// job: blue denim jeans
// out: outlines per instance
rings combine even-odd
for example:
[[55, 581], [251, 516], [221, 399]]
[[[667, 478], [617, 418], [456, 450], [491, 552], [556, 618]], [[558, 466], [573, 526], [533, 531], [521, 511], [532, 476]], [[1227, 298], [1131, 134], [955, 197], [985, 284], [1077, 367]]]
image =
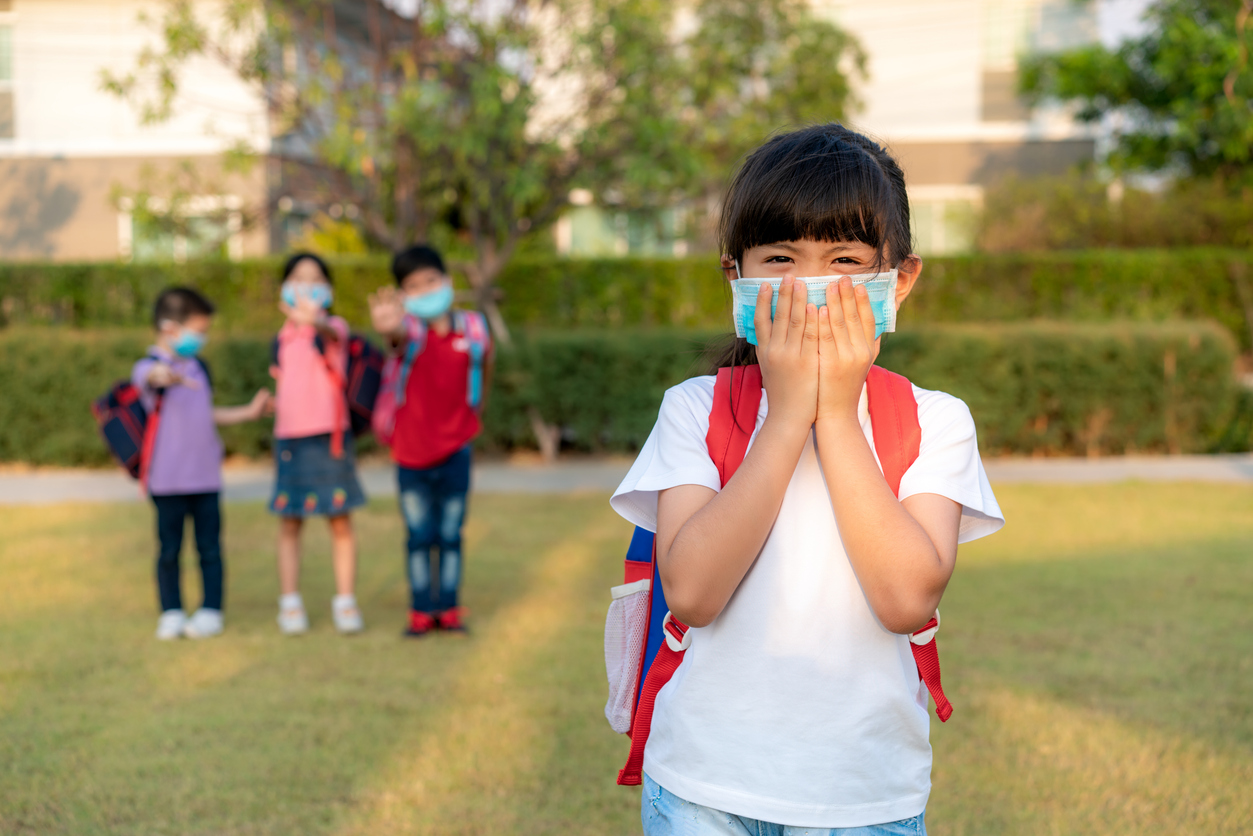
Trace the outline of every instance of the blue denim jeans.
[[775, 824], [737, 816], [711, 808], [685, 801], [666, 790], [645, 774], [643, 782], [642, 805], [642, 823], [645, 836], [912, 836], [925, 836], [924, 814], [895, 822], [851, 828], [810, 828]]
[[[407, 551], [407, 569], [411, 590], [411, 608], [421, 612], [438, 612], [456, 607], [462, 574], [462, 531], [470, 478], [471, 451], [468, 445], [440, 464], [424, 469], [398, 468], [399, 503], [408, 530]], [[438, 556], [438, 573], [432, 567]]]

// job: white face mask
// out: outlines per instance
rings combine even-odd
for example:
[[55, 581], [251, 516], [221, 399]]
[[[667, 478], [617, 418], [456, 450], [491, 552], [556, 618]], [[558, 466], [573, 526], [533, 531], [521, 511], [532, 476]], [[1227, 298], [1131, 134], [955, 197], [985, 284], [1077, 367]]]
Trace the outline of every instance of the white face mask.
[[[782, 278], [740, 278], [739, 265], [735, 262], [737, 279], [730, 281], [733, 295], [733, 317], [737, 337], [746, 338], [750, 344], [757, 345], [754, 319], [755, 315], [757, 294], [763, 283], [773, 287], [771, 314], [772, 320], [777, 307]], [[895, 300], [898, 271], [894, 269], [884, 272], [847, 275], [855, 284], [866, 288], [875, 319], [875, 338], [886, 332], [895, 332], [896, 312]], [[820, 308], [826, 306], [826, 290], [829, 285], [846, 277], [843, 275], [829, 275], [818, 277], [795, 278], [795, 282], [804, 283], [807, 290], [807, 301]]]

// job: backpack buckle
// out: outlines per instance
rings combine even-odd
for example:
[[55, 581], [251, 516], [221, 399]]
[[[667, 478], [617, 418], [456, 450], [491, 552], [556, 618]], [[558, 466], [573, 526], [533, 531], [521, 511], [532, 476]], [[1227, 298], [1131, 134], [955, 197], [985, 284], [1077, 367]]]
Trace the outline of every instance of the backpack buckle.
[[667, 611], [661, 626], [666, 643], [673, 652], [678, 653], [683, 652], [690, 646], [692, 637], [690, 628], [675, 619], [670, 611]]
[[908, 640], [915, 645], [922, 646], [928, 644], [933, 641], [939, 629], [940, 623], [940, 614], [938, 608], [933, 618], [920, 630], [910, 635]]

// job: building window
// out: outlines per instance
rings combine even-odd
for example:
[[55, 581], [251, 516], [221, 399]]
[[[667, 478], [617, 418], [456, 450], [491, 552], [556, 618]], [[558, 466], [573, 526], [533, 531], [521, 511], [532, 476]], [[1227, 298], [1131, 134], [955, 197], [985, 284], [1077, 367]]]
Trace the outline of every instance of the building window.
[[947, 255], [968, 252], [973, 249], [975, 224], [983, 199], [982, 187], [973, 185], [934, 185], [909, 188], [909, 198], [911, 214], [911, 228], [916, 252], [921, 255]]
[[[0, 139], [10, 139], [15, 137], [15, 124], [13, 78], [13, 27], [0, 22]], [[0, 4], [0, 13], [7, 11]]]
[[1031, 113], [1018, 94], [1018, 60], [1025, 53], [1061, 51], [1094, 42], [1097, 38], [1096, 4], [1090, 0], [987, 0], [984, 7], [981, 79], [981, 121], [1026, 121]]
[[164, 261], [183, 262], [189, 260], [223, 258], [238, 259], [242, 257], [242, 218], [239, 199], [233, 196], [201, 196], [189, 200], [171, 212], [165, 202], [155, 198], [147, 200], [143, 211], [138, 211], [130, 199], [121, 201], [118, 223], [119, 255], [124, 259], [140, 262]]

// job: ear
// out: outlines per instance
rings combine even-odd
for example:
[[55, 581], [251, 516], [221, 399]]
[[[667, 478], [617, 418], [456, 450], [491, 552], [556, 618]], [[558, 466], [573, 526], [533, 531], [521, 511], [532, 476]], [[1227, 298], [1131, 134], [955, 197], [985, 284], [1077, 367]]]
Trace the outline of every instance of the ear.
[[911, 254], [899, 262], [897, 266], [898, 274], [895, 299], [895, 303], [898, 311], [901, 305], [910, 294], [920, 276], [924, 262], [917, 254]]
[[725, 254], [720, 257], [720, 265], [723, 272], [725, 280], [729, 282], [735, 280], [737, 276], [734, 259]]

